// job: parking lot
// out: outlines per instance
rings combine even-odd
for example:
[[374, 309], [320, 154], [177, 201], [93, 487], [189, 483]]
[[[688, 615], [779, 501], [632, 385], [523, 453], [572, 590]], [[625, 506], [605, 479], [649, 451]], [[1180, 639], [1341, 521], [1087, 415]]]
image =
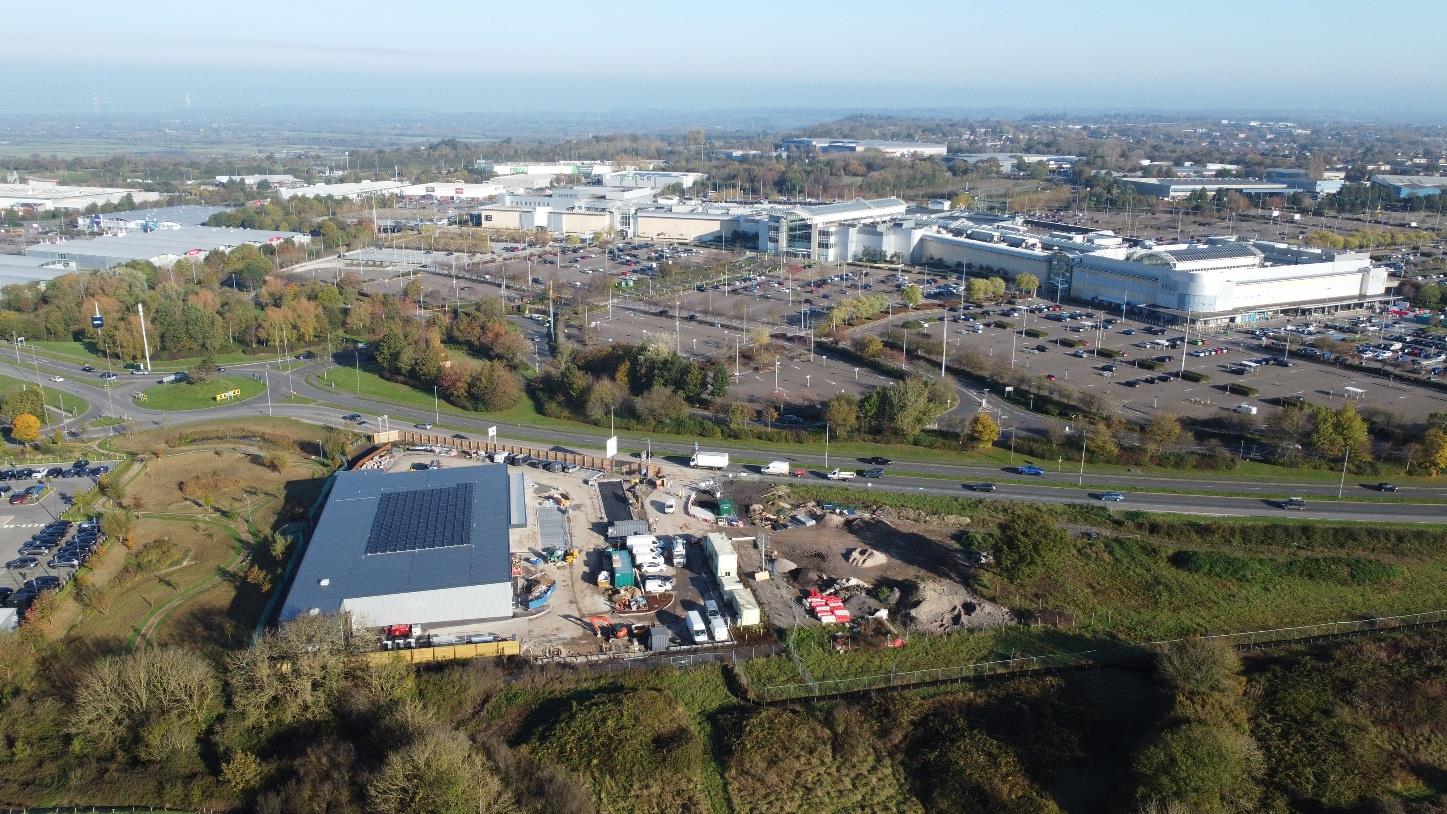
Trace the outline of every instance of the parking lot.
[[[0, 581], [1, 604], [24, 611], [37, 592], [28, 589], [48, 585], [58, 587], [71, 578], [76, 568], [101, 541], [74, 524], [62, 525], [61, 515], [71, 505], [74, 495], [94, 487], [98, 476], [109, 469], [110, 463], [87, 463], [86, 474], [75, 474], [72, 462], [21, 467], [19, 472], [9, 467], [0, 470], [0, 496], [6, 500], [0, 504], [0, 554], [6, 564], [4, 579]], [[12, 502], [29, 490], [35, 490], [39, 496], [20, 502]], [[56, 468], [72, 471], [70, 476], [45, 476]], [[40, 478], [25, 471], [39, 469]]]

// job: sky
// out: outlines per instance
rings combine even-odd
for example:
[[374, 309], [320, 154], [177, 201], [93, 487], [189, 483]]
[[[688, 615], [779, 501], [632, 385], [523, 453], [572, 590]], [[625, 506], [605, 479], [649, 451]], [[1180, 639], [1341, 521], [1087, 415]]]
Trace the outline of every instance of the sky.
[[1447, 115], [1447, 3], [1440, 0], [1271, 0], [1031, 2], [801, 0], [522, 2], [475, 0], [221, 3], [165, 0], [125, 3], [72, 0], [62, 3], [22, 3], [6, 9], [5, 80], [0, 86], [0, 113], [182, 110], [188, 93], [195, 110], [289, 107], [432, 110], [436, 112], [744, 108], [916, 108], [1052, 110], [1277, 110], [1440, 119]]

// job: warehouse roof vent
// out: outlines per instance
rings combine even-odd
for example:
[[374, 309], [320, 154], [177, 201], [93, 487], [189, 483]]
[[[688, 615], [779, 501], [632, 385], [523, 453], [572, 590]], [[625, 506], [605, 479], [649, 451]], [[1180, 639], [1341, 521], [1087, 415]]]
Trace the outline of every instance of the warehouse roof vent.
[[324, 587], [328, 587], [330, 584], [330, 578], [322, 578], [318, 580], [319, 586]]

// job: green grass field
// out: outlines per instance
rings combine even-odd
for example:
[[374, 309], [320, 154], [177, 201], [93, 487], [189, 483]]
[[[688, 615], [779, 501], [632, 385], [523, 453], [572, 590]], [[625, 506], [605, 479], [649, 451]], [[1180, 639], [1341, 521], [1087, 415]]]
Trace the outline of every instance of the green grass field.
[[[44, 390], [46, 405], [53, 409], [45, 419], [45, 424], [62, 419], [53, 410], [57, 408], [68, 414], [67, 417], [73, 417], [85, 412], [90, 406], [83, 398], [56, 389]], [[0, 397], [24, 389], [36, 389], [37, 385], [32, 381], [25, 381], [11, 377], [0, 375]]]
[[[232, 404], [260, 395], [265, 389], [264, 383], [238, 376], [220, 375], [203, 384], [185, 383], [159, 384], [142, 391], [146, 398], [137, 402], [150, 409], [159, 410], [196, 410]], [[240, 390], [240, 396], [222, 401], [215, 400], [215, 395], [234, 389]]]
[[[105, 355], [87, 343], [71, 341], [34, 340], [27, 344], [40, 351], [40, 355], [57, 361], [74, 363], [78, 366], [82, 364], [91, 364], [104, 371], [106, 362]], [[251, 354], [233, 352], [213, 355], [214, 362], [221, 366], [262, 363], [276, 358], [274, 354]], [[200, 363], [201, 357], [184, 357], [175, 360], [153, 359], [152, 369], [158, 373], [186, 370]], [[123, 372], [128, 363], [113, 356], [110, 362], [112, 370]], [[289, 366], [299, 366], [299, 362], [291, 358]], [[305, 349], [299, 346], [293, 351], [298, 352]]]

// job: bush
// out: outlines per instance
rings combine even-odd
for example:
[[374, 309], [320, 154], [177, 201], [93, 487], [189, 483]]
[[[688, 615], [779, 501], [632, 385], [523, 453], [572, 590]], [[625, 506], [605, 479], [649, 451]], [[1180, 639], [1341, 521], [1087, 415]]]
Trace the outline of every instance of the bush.
[[1268, 584], [1286, 578], [1345, 584], [1376, 584], [1400, 577], [1401, 567], [1375, 560], [1358, 557], [1325, 557], [1278, 560], [1268, 558], [1242, 557], [1220, 552], [1184, 550], [1172, 554], [1171, 563], [1183, 570], [1213, 577], [1241, 582]]
[[1249, 397], [1253, 397], [1259, 394], [1259, 389], [1251, 386], [1242, 384], [1235, 382], [1230, 382], [1217, 386], [1223, 391], [1230, 394]]
[[1046, 332], [1042, 330], [1030, 328], [1028, 328], [1023, 331], [1024, 336], [1037, 339], [1043, 338], [1047, 336]]
[[1099, 356], [1109, 359], [1117, 359], [1121, 357], [1122, 353], [1113, 349], [1103, 348], [1098, 348], [1097, 352]]
[[1013, 323], [1002, 320], [995, 320], [990, 324], [995, 328], [1003, 330], [1012, 330], [1014, 327]]
[[1202, 383], [1209, 381], [1209, 375], [1196, 371], [1190, 370], [1186, 370], [1180, 373], [1180, 378], [1189, 382]]
[[1136, 363], [1136, 366], [1141, 369], [1145, 369], [1151, 371], [1161, 371], [1164, 367], [1163, 363], [1150, 360], [1141, 360]]
[[1056, 340], [1057, 344], [1063, 347], [1070, 348], [1077, 348], [1082, 345], [1082, 341], [1072, 338], [1061, 338]]

